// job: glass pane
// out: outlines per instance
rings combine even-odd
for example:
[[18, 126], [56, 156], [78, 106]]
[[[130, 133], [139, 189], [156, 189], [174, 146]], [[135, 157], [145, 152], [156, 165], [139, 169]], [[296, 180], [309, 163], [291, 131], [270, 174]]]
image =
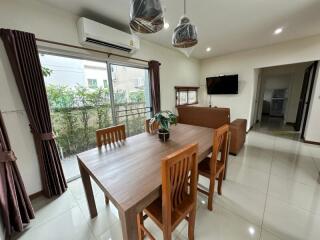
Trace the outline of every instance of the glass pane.
[[189, 91], [188, 94], [188, 104], [193, 104], [197, 102], [197, 91]]
[[183, 105], [188, 103], [187, 100], [187, 96], [188, 98], [187, 93], [189, 92], [185, 91], [181, 91], [180, 94], [180, 105]]
[[111, 64], [111, 71], [113, 87], [114, 98], [115, 104], [116, 120], [118, 124], [122, 123], [126, 125], [127, 134], [130, 136], [140, 133], [144, 131], [144, 122], [146, 118], [150, 118], [150, 98], [149, 77], [147, 69], [124, 66]]
[[76, 158], [76, 154], [96, 146], [95, 130], [113, 125], [111, 111], [109, 86], [105, 82], [108, 78], [106, 63], [50, 55], [44, 54], [40, 54], [40, 59], [43, 70], [48, 98], [52, 122], [59, 150], [62, 160], [62, 165], [67, 179], [76, 178], [79, 174], [78, 166]]

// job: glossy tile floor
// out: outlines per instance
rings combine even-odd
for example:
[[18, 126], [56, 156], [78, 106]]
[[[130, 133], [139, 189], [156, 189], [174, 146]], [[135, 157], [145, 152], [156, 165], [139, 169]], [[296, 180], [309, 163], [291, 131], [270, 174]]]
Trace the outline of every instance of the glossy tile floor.
[[[237, 240], [255, 239], [259, 240], [320, 239], [320, 186], [317, 182], [318, 173], [320, 168], [320, 147], [299, 142], [295, 133], [285, 134], [274, 133], [276, 127], [261, 124], [248, 134], [245, 147], [236, 157], [231, 155], [228, 170], [227, 179], [223, 184], [223, 196], [215, 196], [213, 212], [209, 212], [206, 207], [206, 198], [198, 193], [198, 206], [195, 235], [196, 239]], [[104, 240], [122, 239], [120, 225], [117, 211], [113, 205], [105, 206], [103, 194], [94, 183], [94, 189], [98, 210], [98, 217], [92, 220], [90, 219], [81, 180], [79, 179], [70, 183], [68, 191], [60, 197], [50, 201], [40, 197], [32, 202], [36, 211], [36, 218], [24, 233], [16, 237], [16, 239], [48, 240], [52, 239], [67, 240], [73, 239]], [[173, 239], [187, 239], [187, 226], [184, 221], [173, 234]], [[147, 220], [146, 226], [158, 239], [162, 239], [161, 232], [152, 222]], [[207, 186], [207, 180], [200, 178], [201, 184]], [[291, 131], [287, 127], [284, 131]]]

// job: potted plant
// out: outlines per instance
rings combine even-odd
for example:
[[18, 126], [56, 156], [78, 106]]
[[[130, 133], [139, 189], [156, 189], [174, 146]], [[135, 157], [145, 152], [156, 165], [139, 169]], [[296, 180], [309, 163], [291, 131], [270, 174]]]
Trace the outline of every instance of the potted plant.
[[159, 126], [158, 134], [161, 141], [165, 142], [169, 139], [170, 135], [170, 125], [172, 124], [176, 124], [177, 122], [177, 116], [173, 113], [172, 112], [167, 110], [168, 111], [161, 111], [155, 114], [153, 118], [150, 121], [150, 125], [156, 122], [160, 125]]

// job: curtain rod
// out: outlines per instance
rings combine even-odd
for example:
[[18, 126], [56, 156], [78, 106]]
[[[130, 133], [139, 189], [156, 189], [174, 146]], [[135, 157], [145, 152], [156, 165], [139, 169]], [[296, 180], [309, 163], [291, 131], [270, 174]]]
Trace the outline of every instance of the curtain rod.
[[104, 51], [92, 49], [90, 48], [82, 47], [74, 45], [63, 43], [58, 42], [54, 41], [37, 38], [36, 37], [36, 41], [41, 42], [43, 42], [58, 45], [73, 48], [90, 51], [99, 53], [106, 54], [109, 56], [107, 57], [113, 56], [130, 59], [132, 60], [144, 62], [148, 63], [149, 61], [143, 59], [135, 58], [130, 57], [118, 54], [116, 54]]

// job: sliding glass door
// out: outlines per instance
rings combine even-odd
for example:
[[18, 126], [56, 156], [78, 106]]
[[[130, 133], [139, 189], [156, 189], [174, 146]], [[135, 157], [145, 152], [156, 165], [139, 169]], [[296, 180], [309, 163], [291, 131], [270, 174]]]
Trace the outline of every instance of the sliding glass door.
[[66, 179], [71, 180], [80, 176], [75, 155], [78, 153], [95, 147], [96, 143], [95, 136], [95, 130], [119, 124], [125, 124], [128, 136], [138, 134], [144, 131], [144, 120], [150, 116], [150, 95], [148, 70], [144, 68], [81, 59], [44, 54], [40, 54], [41, 63], [45, 80], [54, 131], [56, 135]]
[[114, 111], [114, 120], [116, 124], [125, 124], [128, 137], [129, 136], [134, 135], [140, 133], [144, 130], [144, 121], [146, 117], [150, 117], [151, 110], [150, 103], [150, 93], [148, 72], [147, 69], [142, 68], [130, 67], [122, 65], [109, 64], [109, 68], [111, 73], [110, 78], [111, 78], [110, 85], [111, 83], [113, 101]]

